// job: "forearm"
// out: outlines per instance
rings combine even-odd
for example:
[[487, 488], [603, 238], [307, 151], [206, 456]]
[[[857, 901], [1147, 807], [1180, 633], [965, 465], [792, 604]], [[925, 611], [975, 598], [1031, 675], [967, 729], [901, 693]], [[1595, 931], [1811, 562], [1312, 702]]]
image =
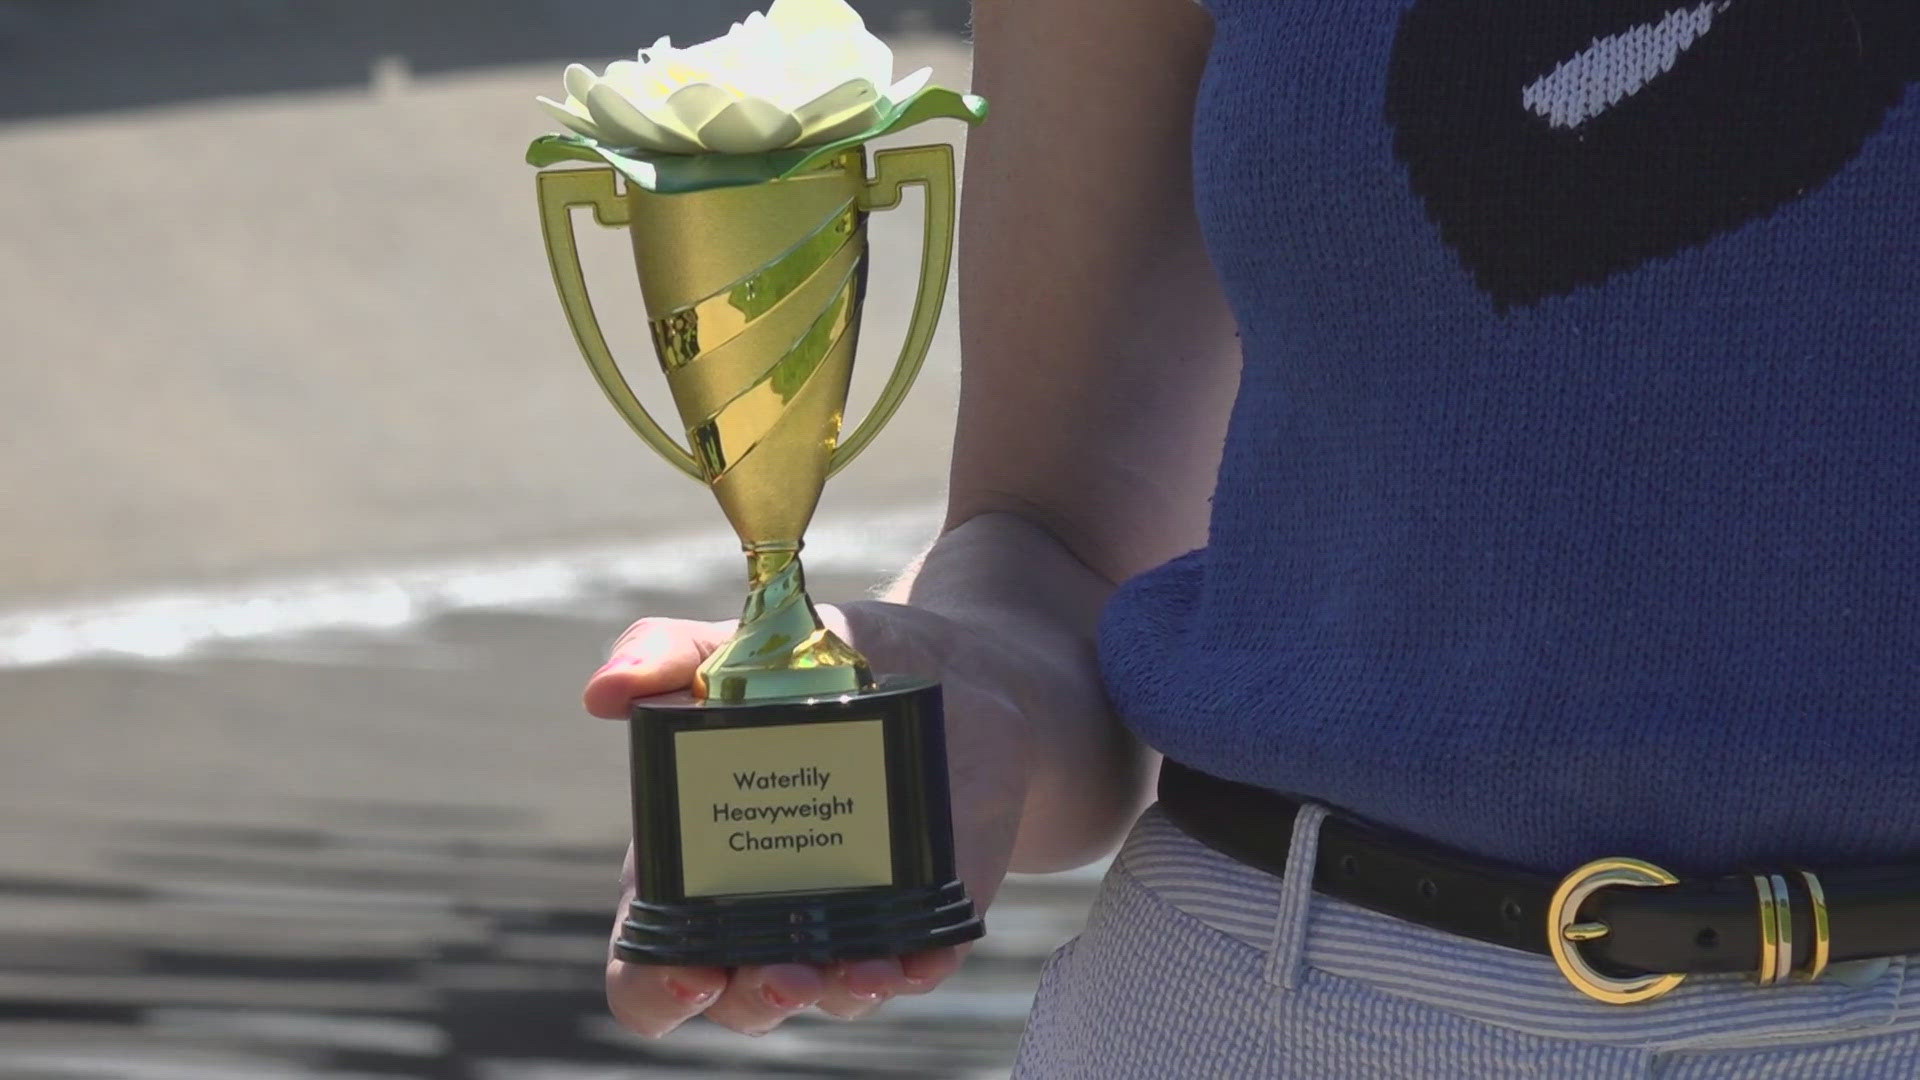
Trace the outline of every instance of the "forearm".
[[1009, 655], [996, 671], [1023, 673], [1016, 683], [1002, 688], [1027, 719], [1028, 749], [1023, 761], [995, 763], [995, 767], [1026, 768], [1026, 794], [1012, 868], [1028, 872], [1052, 871], [1082, 864], [1109, 851], [1148, 799], [1152, 759], [1113, 717], [1101, 688], [1095, 652], [1095, 631], [1101, 609], [1114, 586], [1089, 569], [1043, 528], [1013, 513], [989, 513], [969, 519], [946, 533], [887, 593], [885, 598], [939, 614], [981, 632]]
[[1030, 673], [1023, 685], [1006, 687], [1027, 722], [1026, 784], [1016, 863], [1021, 869], [1055, 869], [1089, 860], [1110, 848], [1144, 803], [1153, 760], [1115, 718], [1102, 690], [1095, 650], [1096, 623], [1115, 584], [1204, 542], [1207, 505], [1238, 369], [1233, 324], [1200, 241], [1187, 169], [1191, 107], [1211, 32], [1205, 13], [1187, 0], [980, 0], [975, 6], [975, 89], [994, 103], [994, 118], [970, 135], [959, 241], [962, 384], [945, 534], [896, 596], [983, 629], [983, 637], [1021, 655], [1005, 669]]

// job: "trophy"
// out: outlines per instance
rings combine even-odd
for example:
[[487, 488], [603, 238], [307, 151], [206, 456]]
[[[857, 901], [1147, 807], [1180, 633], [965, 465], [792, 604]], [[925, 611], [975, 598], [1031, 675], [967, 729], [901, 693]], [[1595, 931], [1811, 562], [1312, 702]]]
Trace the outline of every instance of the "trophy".
[[[799, 552], [825, 481], [864, 449], [896, 410], [923, 362], [946, 290], [954, 222], [953, 154], [947, 144], [880, 150], [869, 155], [866, 138], [930, 116], [982, 117], [984, 101], [931, 88], [893, 102], [846, 138], [779, 152], [683, 154], [612, 151], [572, 121], [577, 134], [536, 141], [530, 163], [599, 159], [612, 167], [542, 171], [536, 176], [542, 223], [557, 290], [581, 351], [613, 406], [654, 451], [713, 492], [746, 553], [748, 592], [737, 633], [701, 665], [689, 692], [634, 702], [629, 721], [636, 890], [616, 946], [622, 958], [644, 963], [725, 966], [888, 957], [973, 940], [983, 927], [955, 870], [940, 685], [880, 672], [823, 625], [805, 590]], [[898, 204], [904, 186], [925, 188], [924, 239], [915, 307], [899, 360], [867, 418], [841, 436], [868, 268], [867, 217]], [[629, 230], [652, 341], [687, 441], [682, 446], [646, 411], [615, 363], [589, 299], [572, 226], [575, 207], [590, 207], [599, 225]]]

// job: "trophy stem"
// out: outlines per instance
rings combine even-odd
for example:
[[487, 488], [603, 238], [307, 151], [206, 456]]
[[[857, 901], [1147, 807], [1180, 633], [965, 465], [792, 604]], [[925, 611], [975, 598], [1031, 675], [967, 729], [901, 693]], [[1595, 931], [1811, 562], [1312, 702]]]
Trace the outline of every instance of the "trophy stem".
[[806, 590], [799, 552], [802, 544], [798, 540], [746, 545], [750, 589], [735, 635], [709, 656], [696, 673], [693, 691], [696, 700], [729, 704], [837, 696], [869, 690], [875, 685], [873, 675], [864, 657], [824, 626]]

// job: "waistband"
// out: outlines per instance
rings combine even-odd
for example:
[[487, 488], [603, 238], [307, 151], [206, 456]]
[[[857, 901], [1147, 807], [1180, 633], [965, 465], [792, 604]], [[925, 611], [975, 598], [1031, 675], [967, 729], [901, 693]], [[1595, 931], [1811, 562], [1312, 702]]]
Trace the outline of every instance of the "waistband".
[[1178, 912], [1265, 954], [1276, 985], [1295, 985], [1306, 971], [1323, 972], [1481, 1022], [1542, 1037], [1657, 1050], [1718, 1049], [1786, 1042], [1801, 1046], [1920, 1029], [1920, 984], [1908, 991], [1909, 956], [1834, 965], [1820, 982], [1758, 988], [1740, 974], [1702, 975], [1689, 980], [1663, 998], [1624, 1008], [1595, 1002], [1574, 991], [1548, 958], [1411, 924], [1302, 887], [1311, 878], [1294, 868], [1313, 865], [1324, 808], [1308, 803], [1296, 825], [1288, 872], [1278, 877], [1238, 862], [1185, 835], [1156, 805], [1142, 816], [1116, 858], [1114, 868]]
[[[1920, 869], [1912, 865], [1832, 868], [1778, 867], [1720, 876], [1680, 878], [1653, 864], [1625, 855], [1592, 860], [1556, 878], [1482, 859], [1346, 816], [1327, 816], [1318, 828], [1314, 888], [1359, 906], [1458, 936], [1551, 957], [1572, 986], [1607, 1004], [1630, 1005], [1661, 997], [1688, 978], [1708, 973], [1745, 972], [1767, 987], [1796, 978], [1818, 980], [1833, 960], [1879, 959], [1920, 950]], [[1158, 787], [1162, 811], [1182, 830], [1209, 847], [1259, 870], [1277, 874], [1289, 858], [1301, 799], [1213, 776], [1168, 759], [1161, 767]]]

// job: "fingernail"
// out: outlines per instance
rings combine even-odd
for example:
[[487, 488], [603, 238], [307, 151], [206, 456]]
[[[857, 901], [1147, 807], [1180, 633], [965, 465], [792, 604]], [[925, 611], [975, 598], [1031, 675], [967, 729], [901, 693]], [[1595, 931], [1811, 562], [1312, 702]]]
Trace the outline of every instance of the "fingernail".
[[761, 992], [764, 1000], [777, 1009], [791, 1011], [806, 1007], [817, 1001], [826, 989], [822, 974], [816, 968], [795, 964], [784, 964], [761, 969]]
[[601, 668], [596, 674], [644, 666], [649, 662], [647, 656], [621, 653], [613, 655]]
[[837, 986], [852, 996], [865, 1001], [877, 1000], [875, 993], [869, 988], [854, 985], [850, 978], [851, 968], [846, 963], [837, 963], [827, 972], [829, 984]]
[[805, 1003], [779, 991], [769, 984], [762, 987], [762, 996], [774, 1008], [784, 1011], [795, 1011], [802, 1007]]
[[904, 974], [899, 964], [892, 961], [869, 961], [849, 964], [845, 970], [843, 981], [849, 992], [866, 1000], [879, 1000], [892, 995], [899, 986]]
[[700, 988], [672, 979], [667, 979], [666, 984], [669, 991], [675, 998], [688, 1005], [704, 1005], [714, 997], [714, 990]]

